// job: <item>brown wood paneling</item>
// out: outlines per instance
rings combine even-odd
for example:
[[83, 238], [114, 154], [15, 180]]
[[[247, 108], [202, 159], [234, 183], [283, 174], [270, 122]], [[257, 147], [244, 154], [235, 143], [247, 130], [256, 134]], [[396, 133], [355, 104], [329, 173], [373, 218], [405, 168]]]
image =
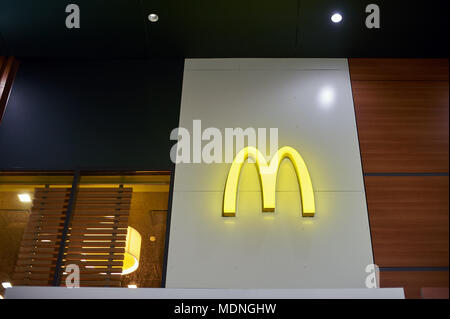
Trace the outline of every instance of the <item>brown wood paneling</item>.
[[449, 180], [448, 176], [408, 176], [404, 177], [366, 176], [365, 181], [375, 261], [381, 267], [392, 267], [397, 266], [408, 267], [437, 266], [435, 267], [448, 266], [449, 262], [449, 199], [448, 194]]
[[13, 80], [18, 68], [18, 61], [13, 57], [0, 57], [0, 124], [1, 122], [6, 105], [10, 90], [12, 86]]
[[431, 288], [425, 287], [421, 289], [421, 297], [424, 299], [449, 299], [449, 288]]
[[357, 58], [349, 59], [349, 67], [352, 81], [396, 81], [400, 80], [407, 81], [448, 81], [449, 77], [448, 66], [448, 59], [379, 59]]
[[352, 85], [354, 100], [363, 165], [365, 172], [447, 172], [449, 163], [449, 105], [448, 82], [420, 81], [353, 81]]
[[448, 271], [380, 271], [380, 285], [382, 288], [391, 287], [404, 287], [405, 295], [406, 298], [421, 298], [421, 288], [426, 287], [449, 287], [449, 275]]

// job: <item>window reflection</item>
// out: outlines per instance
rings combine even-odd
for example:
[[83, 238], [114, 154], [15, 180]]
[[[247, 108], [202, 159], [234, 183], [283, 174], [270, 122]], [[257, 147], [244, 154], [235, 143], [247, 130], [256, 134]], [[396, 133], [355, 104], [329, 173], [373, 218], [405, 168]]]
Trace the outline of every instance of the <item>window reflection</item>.
[[[19, 173], [0, 172], [0, 282], [15, 285], [53, 285], [54, 272], [60, 244], [61, 234], [68, 205], [74, 174], [69, 172]], [[117, 242], [124, 241], [122, 254], [123, 264], [114, 268], [115, 275], [120, 276], [119, 287], [161, 287], [167, 212], [169, 194], [170, 172], [136, 172], [126, 175], [113, 172], [109, 175], [86, 172], [82, 172], [78, 187], [78, 194], [85, 194], [74, 201], [78, 211], [72, 212], [72, 219], [77, 218], [82, 223], [86, 223], [88, 214], [108, 210], [115, 205], [108, 202], [107, 194], [101, 192], [89, 195], [90, 191], [122, 188], [131, 190], [131, 199], [127, 203], [127, 219], [122, 218], [120, 226], [123, 231], [114, 231], [122, 237], [117, 237]], [[84, 243], [92, 238], [102, 242], [110, 241], [109, 235], [102, 224], [101, 229], [83, 228], [82, 233], [73, 234], [72, 242], [81, 238]], [[73, 254], [68, 251], [72, 226], [68, 227], [68, 237], [65, 247], [61, 271], [64, 285], [64, 266], [71, 262]], [[98, 280], [81, 270], [80, 279], [81, 286], [94, 286], [97, 284], [91, 278]], [[54, 234], [36, 233], [36, 229], [41, 229], [42, 224], [58, 233]], [[43, 209], [46, 213], [42, 216], [33, 212]], [[0, 288], [0, 296], [5, 295], [3, 284]], [[61, 219], [53, 216], [55, 208]], [[33, 254], [40, 254], [41, 259], [34, 259]], [[78, 262], [83, 263], [85, 259], [78, 258]], [[36, 219], [41, 223], [36, 226]], [[46, 196], [53, 197], [50, 201]], [[50, 219], [41, 218], [45, 215]], [[105, 235], [108, 240], [102, 240]], [[33, 267], [33, 272], [27, 272]]]

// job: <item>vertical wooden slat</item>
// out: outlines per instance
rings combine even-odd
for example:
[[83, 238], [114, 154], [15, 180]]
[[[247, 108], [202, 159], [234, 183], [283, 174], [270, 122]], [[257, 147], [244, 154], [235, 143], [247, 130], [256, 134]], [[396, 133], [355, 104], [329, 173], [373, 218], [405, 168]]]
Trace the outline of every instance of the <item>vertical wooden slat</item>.
[[[101, 286], [105, 287], [120, 286], [121, 275], [126, 243], [126, 239], [132, 192], [132, 188], [82, 188], [77, 191], [77, 197], [72, 196], [72, 188], [52, 188], [48, 187], [35, 189], [33, 205], [28, 224], [24, 233], [13, 277], [13, 285], [35, 285], [46, 286], [56, 284], [64, 285], [66, 276], [65, 267], [69, 264], [77, 264], [80, 268], [80, 276], [81, 286]], [[71, 203], [70, 198], [75, 199], [72, 209], [72, 218], [68, 219], [68, 213]], [[67, 228], [67, 240], [63, 246], [63, 232]], [[59, 255], [61, 246], [63, 254]], [[60, 258], [61, 264], [57, 265]]]
[[13, 278], [14, 285], [42, 285], [47, 286], [52, 284], [52, 280], [55, 272], [59, 246], [61, 242], [62, 227], [66, 218], [66, 208], [68, 201], [70, 192], [70, 188], [36, 188], [34, 196], [33, 205], [27, 227], [23, 236]]
[[[66, 254], [64, 265], [75, 264], [80, 267], [80, 285], [85, 287], [94, 286], [110, 287], [115, 286], [120, 286], [121, 275], [124, 256], [124, 248], [126, 244], [126, 235], [132, 192], [132, 188], [115, 187], [117, 188], [80, 188], [77, 193], [77, 198], [72, 215], [73, 217], [70, 223], [68, 240], [65, 248]], [[63, 273], [63, 280], [67, 274]]]

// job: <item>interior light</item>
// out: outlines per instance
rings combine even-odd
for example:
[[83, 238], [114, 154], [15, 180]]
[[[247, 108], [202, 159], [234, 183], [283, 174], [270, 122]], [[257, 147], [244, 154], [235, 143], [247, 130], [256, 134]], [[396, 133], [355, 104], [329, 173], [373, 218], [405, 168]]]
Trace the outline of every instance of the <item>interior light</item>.
[[156, 241], [156, 237], [154, 236], [150, 236], [150, 241], [152, 242]]
[[338, 23], [342, 21], [342, 15], [339, 13], [334, 13], [331, 17], [331, 21], [334, 23]]
[[157, 22], [159, 20], [159, 16], [157, 14], [151, 13], [153, 14], [149, 14], [148, 17], [149, 21], [152, 22]]
[[0, 299], [4, 299], [5, 298], [1, 295], [0, 294]]
[[127, 286], [129, 287], [127, 288], [137, 288], [137, 285], [133, 284], [131, 284]]
[[128, 227], [127, 232], [126, 240], [126, 244], [124, 258], [122, 270], [122, 275], [130, 274], [131, 273], [138, 269], [139, 265], [140, 252], [141, 248], [141, 235], [137, 230], [132, 227]]
[[11, 288], [12, 286], [13, 285], [9, 282], [3, 282], [2, 285], [4, 289]]
[[31, 202], [31, 198], [29, 194], [25, 193], [21, 193], [23, 194], [18, 194], [19, 200], [22, 202], [27, 203]]

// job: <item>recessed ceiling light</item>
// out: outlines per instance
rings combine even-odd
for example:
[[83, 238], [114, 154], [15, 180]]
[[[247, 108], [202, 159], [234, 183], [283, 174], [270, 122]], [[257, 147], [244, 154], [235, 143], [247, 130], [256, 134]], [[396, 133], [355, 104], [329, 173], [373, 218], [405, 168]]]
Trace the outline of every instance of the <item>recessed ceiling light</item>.
[[127, 286], [129, 287], [127, 288], [137, 288], [137, 285], [133, 284], [131, 284]]
[[31, 202], [31, 198], [29, 194], [25, 193], [21, 194], [18, 194], [19, 200], [22, 202], [28, 203]]
[[2, 285], [4, 289], [11, 288], [12, 286], [13, 285], [9, 282], [3, 282]]
[[152, 242], [156, 241], [156, 237], [154, 236], [150, 236], [150, 241]]
[[331, 21], [334, 23], [338, 23], [342, 21], [342, 15], [339, 13], [334, 13], [331, 17]]
[[150, 22], [157, 22], [159, 19], [158, 15], [153, 13], [152, 13], [148, 15], [148, 18]]

